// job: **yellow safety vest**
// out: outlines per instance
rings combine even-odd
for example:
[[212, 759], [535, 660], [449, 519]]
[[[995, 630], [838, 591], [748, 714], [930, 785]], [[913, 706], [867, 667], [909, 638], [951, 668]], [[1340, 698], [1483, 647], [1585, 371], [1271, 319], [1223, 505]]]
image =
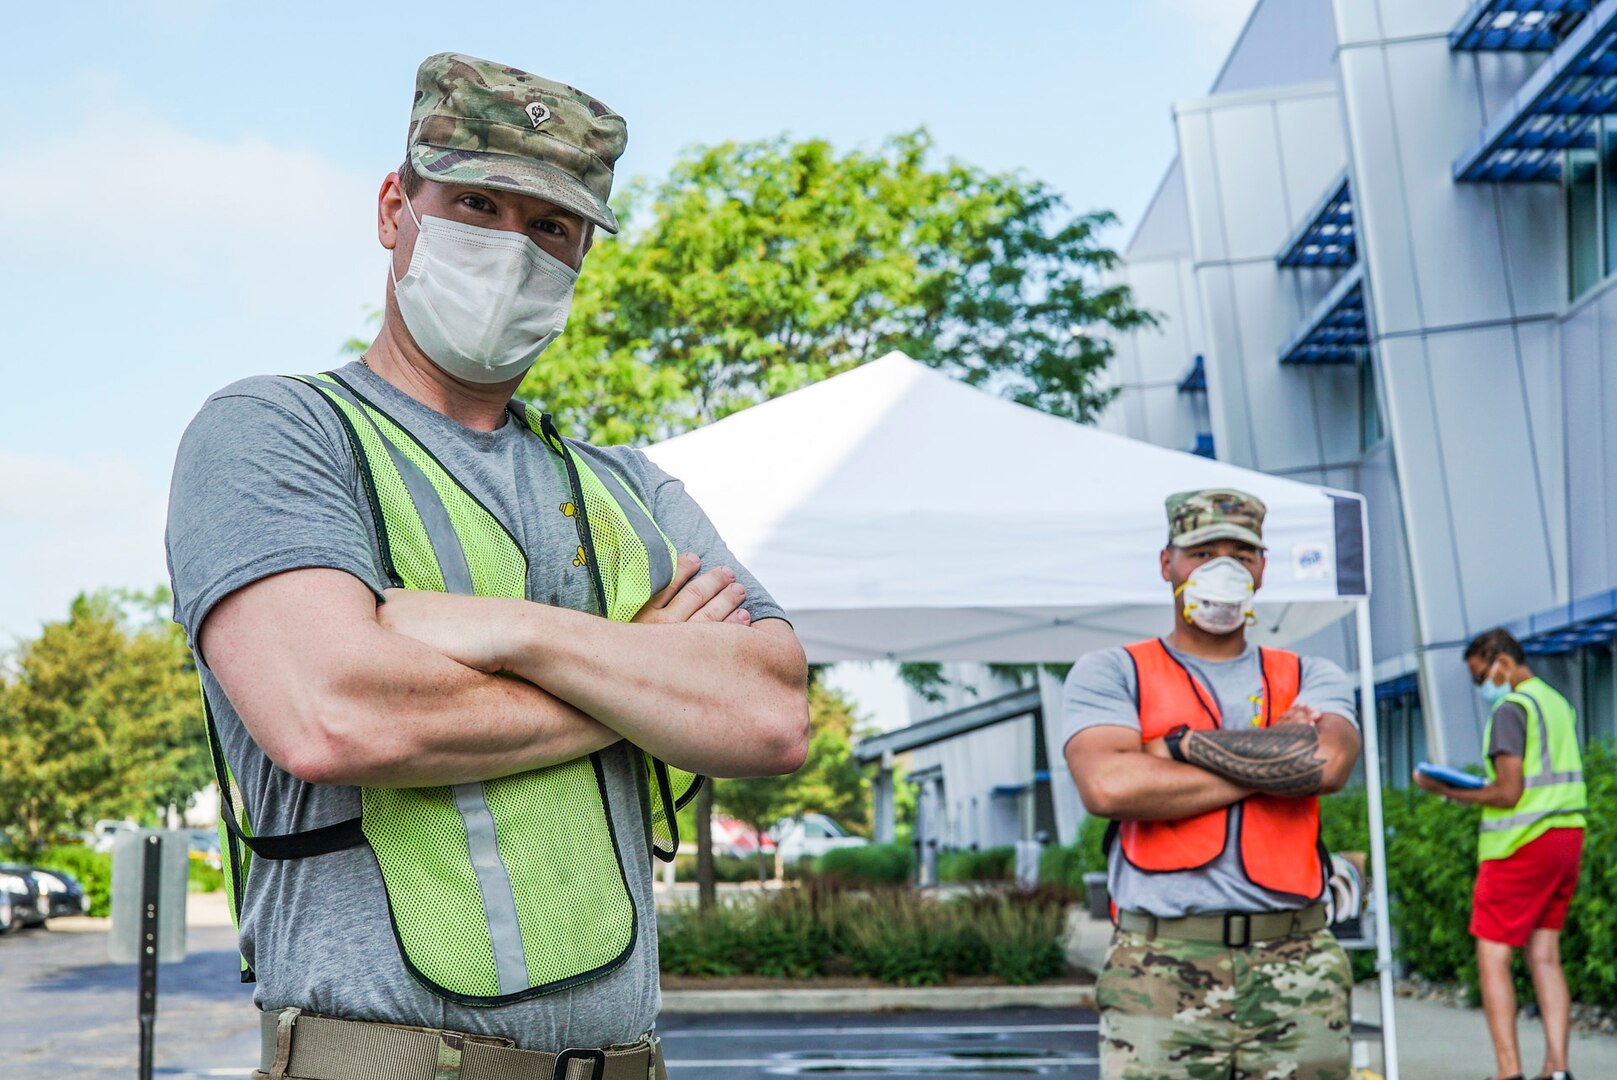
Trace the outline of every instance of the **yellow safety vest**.
[[1537, 676], [1523, 683], [1493, 706], [1483, 738], [1487, 779], [1492, 783], [1496, 775], [1492, 756], [1486, 756], [1495, 714], [1503, 702], [1515, 702], [1527, 713], [1526, 740], [1523, 759], [1524, 789], [1522, 797], [1513, 808], [1483, 807], [1479, 837], [1479, 861], [1505, 858], [1554, 827], [1584, 827], [1587, 798], [1577, 737], [1575, 710], [1560, 693]]
[[[234, 786], [209, 708], [207, 730], [225, 806], [221, 824], [233, 914], [239, 914], [252, 858], [304, 858], [365, 844], [378, 860], [398, 946], [407, 969], [428, 989], [449, 1000], [476, 1005], [500, 1005], [574, 986], [616, 970], [631, 954], [639, 930], [608, 802], [600, 754], [490, 781], [415, 789], [361, 788], [361, 816], [317, 829], [274, 836], [255, 835]], [[512, 533], [403, 426], [335, 373], [299, 379], [318, 390], [339, 418], [354, 451], [379, 543], [385, 575], [394, 587], [482, 596], [525, 597], [528, 561]], [[558, 434], [549, 416], [515, 402], [510, 410], [565, 466], [572, 497], [561, 509], [578, 527], [574, 564], [587, 568], [601, 615], [627, 622], [671, 579], [677, 552], [644, 504], [606, 464], [591, 464]], [[702, 779], [646, 755], [645, 763], [657, 794], [651, 814], [652, 852], [671, 860], [678, 845], [676, 814], [694, 795]]]

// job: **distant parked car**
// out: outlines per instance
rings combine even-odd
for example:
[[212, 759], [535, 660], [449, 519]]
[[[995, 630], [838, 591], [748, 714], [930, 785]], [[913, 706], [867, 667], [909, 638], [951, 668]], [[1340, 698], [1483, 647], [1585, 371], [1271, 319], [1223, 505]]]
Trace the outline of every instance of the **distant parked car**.
[[81, 883], [71, 874], [66, 871], [33, 867], [29, 868], [38, 883], [41, 907], [48, 918], [82, 915], [89, 913], [90, 900]]
[[84, 835], [85, 845], [98, 852], [110, 852], [119, 834], [125, 831], [133, 831], [139, 828], [133, 821], [103, 819], [95, 822], [90, 832]]
[[189, 837], [189, 849], [192, 857], [200, 859], [215, 870], [223, 869], [218, 831], [202, 828], [192, 828], [186, 830]]
[[834, 820], [823, 814], [811, 813], [798, 818], [783, 819], [770, 830], [778, 848], [783, 863], [791, 863], [806, 857], [816, 857], [836, 848], [864, 846], [869, 842], [864, 838], [851, 835]]
[[42, 907], [38, 881], [28, 868], [8, 863], [0, 863], [0, 934], [8, 933], [17, 928], [42, 925], [47, 917]]
[[741, 858], [753, 857], [761, 851], [767, 854], [774, 852], [775, 842], [768, 834], [761, 835], [745, 823], [732, 817], [716, 814], [712, 818], [711, 833], [714, 853]]

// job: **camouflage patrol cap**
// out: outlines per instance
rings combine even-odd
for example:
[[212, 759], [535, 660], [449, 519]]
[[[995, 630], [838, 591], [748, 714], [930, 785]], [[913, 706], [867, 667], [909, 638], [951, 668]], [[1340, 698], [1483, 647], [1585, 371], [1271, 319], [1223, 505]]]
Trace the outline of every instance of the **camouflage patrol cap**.
[[608, 205], [614, 164], [626, 148], [626, 122], [599, 101], [570, 86], [500, 64], [461, 54], [441, 53], [427, 58], [419, 68], [407, 142], [409, 162], [424, 180], [506, 190], [543, 199], [616, 234], [618, 221]]
[[1167, 498], [1166, 507], [1169, 524], [1169, 544], [1175, 547], [1186, 548], [1217, 539], [1229, 539], [1244, 542], [1262, 548], [1262, 526], [1266, 511], [1266, 505], [1253, 495], [1233, 489], [1206, 489], [1176, 493]]

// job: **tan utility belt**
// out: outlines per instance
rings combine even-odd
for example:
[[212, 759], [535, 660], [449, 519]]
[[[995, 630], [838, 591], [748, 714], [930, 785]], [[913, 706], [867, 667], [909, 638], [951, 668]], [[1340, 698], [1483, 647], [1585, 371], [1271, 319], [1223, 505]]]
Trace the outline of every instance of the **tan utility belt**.
[[269, 1080], [451, 1080], [667, 1080], [656, 1036], [634, 1047], [611, 1049], [568, 1049], [555, 1053], [517, 1049], [508, 1039], [423, 1028], [325, 1018], [289, 1009], [261, 1014], [261, 1074]]
[[1241, 947], [1323, 929], [1328, 925], [1325, 905], [1317, 903], [1296, 911], [1264, 913], [1231, 912], [1173, 918], [1159, 918], [1142, 912], [1122, 911], [1118, 913], [1117, 926], [1124, 931], [1141, 933], [1149, 939], [1165, 938]]

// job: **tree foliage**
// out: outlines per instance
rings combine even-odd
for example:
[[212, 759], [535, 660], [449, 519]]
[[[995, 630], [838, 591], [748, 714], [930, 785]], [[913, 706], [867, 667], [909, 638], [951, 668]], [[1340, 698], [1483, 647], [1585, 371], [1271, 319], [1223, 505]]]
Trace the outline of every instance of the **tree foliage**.
[[622, 215], [631, 225], [618, 239], [600, 238], [580, 279], [568, 328], [528, 376], [522, 393], [558, 415], [568, 430], [603, 442], [622, 442], [664, 437], [863, 364], [896, 348], [964, 380], [1057, 415], [1084, 420], [1109, 399], [1094, 383], [1112, 348], [1093, 328], [1129, 329], [1152, 323], [1152, 316], [1134, 307], [1127, 287], [1098, 280], [1118, 259], [1098, 236], [1115, 219], [1105, 211], [1071, 216], [1054, 190], [1018, 174], [997, 174], [955, 161], [936, 162], [931, 137], [923, 130], [891, 138], [878, 151], [837, 154], [826, 141], [776, 139], [700, 149], [676, 165], [668, 180], [633, 191]]
[[55, 838], [87, 827], [98, 818], [147, 818], [171, 804], [182, 805], [212, 778], [202, 731], [196, 672], [182, 634], [161, 613], [168, 594], [159, 589], [150, 594], [105, 592], [75, 597], [66, 620], [45, 625], [39, 637], [20, 646], [10, 674], [0, 684], [0, 806], [8, 810], [0, 825], [10, 847], [34, 855]]

